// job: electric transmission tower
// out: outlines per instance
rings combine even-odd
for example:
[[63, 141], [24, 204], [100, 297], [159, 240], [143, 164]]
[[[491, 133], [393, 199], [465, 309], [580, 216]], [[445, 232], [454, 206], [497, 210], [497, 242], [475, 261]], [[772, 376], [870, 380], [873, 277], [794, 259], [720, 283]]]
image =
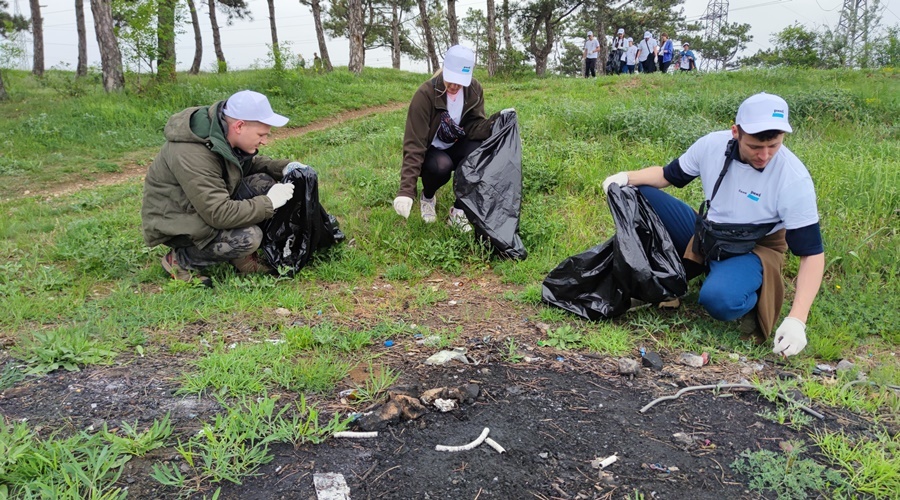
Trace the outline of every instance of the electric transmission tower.
[[[705, 21], [706, 26], [705, 35], [705, 41], [710, 42], [717, 42], [721, 40], [721, 30], [723, 26], [727, 25], [728, 17], [729, 4], [728, 0], [709, 0], [707, 8], [701, 19]], [[712, 70], [717, 70], [725, 66], [726, 59], [722, 58], [711, 58], [704, 54], [700, 65], [700, 69], [705, 71]]]
[[[31, 66], [30, 41], [27, 31], [23, 30], [24, 31], [13, 32], [12, 37], [12, 43], [16, 48], [16, 52], [19, 56], [17, 62], [13, 63], [17, 69], [29, 69]], [[14, 17], [23, 16], [19, 4], [19, 0], [14, 0]]]
[[844, 0], [844, 4], [842, 9], [837, 28], [839, 38], [842, 42], [842, 49], [844, 56], [844, 64], [849, 67], [857, 66], [859, 62], [859, 57], [867, 44], [868, 40], [869, 16], [869, 9], [868, 0]]

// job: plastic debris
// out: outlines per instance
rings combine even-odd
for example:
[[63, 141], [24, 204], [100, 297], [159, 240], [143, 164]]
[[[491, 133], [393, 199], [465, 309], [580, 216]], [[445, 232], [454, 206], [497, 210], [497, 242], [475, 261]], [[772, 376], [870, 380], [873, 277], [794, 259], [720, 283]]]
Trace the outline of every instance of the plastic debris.
[[435, 365], [442, 366], [454, 360], [460, 361], [466, 364], [470, 363], [465, 354], [467, 350], [464, 348], [456, 348], [452, 350], [442, 350], [426, 359], [425, 364], [428, 365]]
[[388, 347], [392, 347], [394, 344], [395, 343], [391, 340], [386, 340], [384, 343], [385, 346]]
[[342, 474], [338, 473], [316, 473], [312, 476], [318, 500], [350, 500], [350, 490]]

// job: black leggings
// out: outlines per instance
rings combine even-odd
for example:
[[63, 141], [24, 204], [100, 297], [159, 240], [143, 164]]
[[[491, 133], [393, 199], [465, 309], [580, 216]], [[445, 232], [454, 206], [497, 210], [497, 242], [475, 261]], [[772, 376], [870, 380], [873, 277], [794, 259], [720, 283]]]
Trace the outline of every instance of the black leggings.
[[[477, 148], [481, 145], [482, 141], [473, 141], [462, 138], [451, 147], [445, 150], [438, 149], [433, 146], [429, 146], [426, 152], [421, 172], [423, 188], [423, 197], [428, 198], [433, 198], [439, 188], [449, 182], [456, 167]], [[463, 208], [459, 204], [455, 203], [456, 208]]]

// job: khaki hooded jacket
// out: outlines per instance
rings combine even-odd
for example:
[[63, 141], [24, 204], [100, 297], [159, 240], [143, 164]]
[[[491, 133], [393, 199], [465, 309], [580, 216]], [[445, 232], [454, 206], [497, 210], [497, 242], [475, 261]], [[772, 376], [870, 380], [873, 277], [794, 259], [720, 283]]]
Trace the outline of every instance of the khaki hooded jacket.
[[141, 214], [144, 240], [149, 247], [178, 241], [178, 246], [192, 243], [201, 248], [210, 243], [221, 230], [248, 227], [272, 217], [275, 211], [270, 199], [264, 195], [244, 200], [234, 200], [233, 196], [244, 177], [256, 173], [267, 173], [277, 180], [282, 178], [282, 170], [290, 160], [278, 160], [234, 150], [226, 140], [225, 124], [221, 110], [226, 101], [220, 101], [211, 106], [189, 108], [170, 117], [164, 129], [166, 142], [149, 168], [145, 180]]
[[[446, 89], [442, 73], [421, 84], [415, 93], [409, 107], [404, 136], [400, 187], [397, 195], [415, 198], [418, 179], [420, 175], [426, 152], [437, 132], [442, 112], [447, 111], [445, 94]], [[483, 90], [481, 84], [473, 78], [469, 86], [463, 88], [464, 106], [460, 126], [465, 130], [467, 138], [471, 140], [484, 140], [490, 136], [492, 124], [497, 114], [487, 119], [485, 115]]]

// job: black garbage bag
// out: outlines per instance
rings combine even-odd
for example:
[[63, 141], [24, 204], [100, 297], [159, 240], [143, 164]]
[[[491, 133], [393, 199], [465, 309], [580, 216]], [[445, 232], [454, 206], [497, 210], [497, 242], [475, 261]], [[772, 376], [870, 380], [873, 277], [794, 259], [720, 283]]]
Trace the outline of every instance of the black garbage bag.
[[280, 268], [286, 267], [293, 272], [297, 272], [307, 264], [315, 251], [324, 249], [344, 240], [345, 236], [340, 230], [337, 220], [326, 212], [319, 202], [317, 175], [314, 169], [306, 167], [291, 171], [283, 179], [283, 183], [293, 183], [295, 187], [293, 197], [283, 206], [276, 210], [275, 215], [264, 224], [264, 237], [262, 247], [268, 261], [273, 267]]
[[495, 252], [503, 257], [521, 260], [527, 258], [527, 252], [518, 233], [522, 196], [522, 150], [516, 113], [508, 112], [498, 116], [493, 125], [492, 134], [457, 167], [454, 176], [454, 189], [456, 197], [463, 204], [462, 208], [473, 227], [477, 238], [490, 244]]
[[543, 280], [542, 299], [546, 302], [591, 320], [616, 317], [628, 311], [632, 297], [647, 302], [660, 302], [669, 298], [683, 295], [687, 290], [686, 274], [681, 259], [660, 219], [647, 201], [635, 187], [621, 188], [615, 184], [610, 186], [607, 198], [617, 233], [607, 241], [580, 254], [567, 258]]

